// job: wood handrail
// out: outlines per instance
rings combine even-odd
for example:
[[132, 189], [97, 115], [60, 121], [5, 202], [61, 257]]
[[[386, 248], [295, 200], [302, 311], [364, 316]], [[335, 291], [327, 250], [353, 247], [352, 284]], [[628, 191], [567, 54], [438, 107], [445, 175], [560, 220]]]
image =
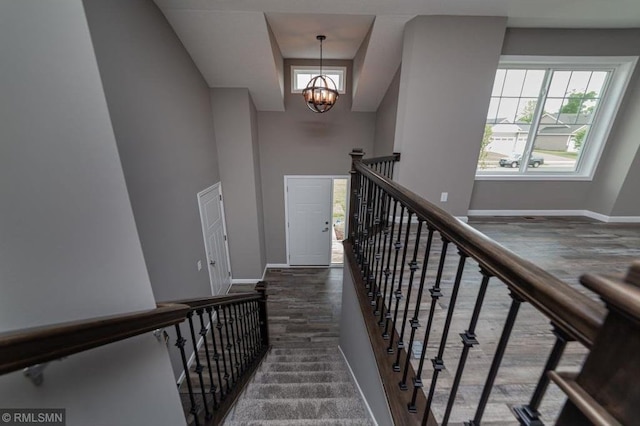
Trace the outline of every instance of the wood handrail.
[[159, 304], [155, 309], [69, 322], [9, 332], [0, 334], [0, 374], [4, 374], [34, 365], [50, 361], [145, 333], [157, 329], [180, 323], [185, 319], [191, 307], [181, 304]]
[[200, 298], [196, 298], [184, 299], [173, 301], [161, 302], [167, 304], [179, 304], [188, 306], [193, 310], [216, 306], [222, 306], [238, 302], [256, 300], [260, 300], [261, 296], [258, 292], [245, 292], [243, 293], [239, 293], [228, 295], [216, 296]]
[[364, 159], [363, 157], [362, 162], [363, 163], [369, 165], [387, 161], [396, 161], [394, 162], [400, 161], [401, 154], [399, 153], [394, 153], [391, 155], [387, 156], [373, 157]]
[[437, 230], [448, 240], [454, 243], [466, 254], [477, 261], [487, 272], [503, 281], [512, 292], [533, 305], [559, 328], [571, 337], [590, 349], [604, 320], [605, 307], [534, 264], [522, 258], [470, 226], [460, 221], [448, 213], [416, 194], [373, 170], [361, 161], [353, 161], [353, 168], [406, 206], [430, 226]]

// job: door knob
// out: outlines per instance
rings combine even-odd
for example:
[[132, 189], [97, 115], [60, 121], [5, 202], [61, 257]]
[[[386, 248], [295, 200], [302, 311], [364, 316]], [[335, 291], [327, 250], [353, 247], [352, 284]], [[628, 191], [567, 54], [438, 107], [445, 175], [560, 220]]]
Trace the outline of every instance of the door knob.
[[212, 266], [215, 266], [216, 262], [214, 260], [210, 260], [209, 264]]

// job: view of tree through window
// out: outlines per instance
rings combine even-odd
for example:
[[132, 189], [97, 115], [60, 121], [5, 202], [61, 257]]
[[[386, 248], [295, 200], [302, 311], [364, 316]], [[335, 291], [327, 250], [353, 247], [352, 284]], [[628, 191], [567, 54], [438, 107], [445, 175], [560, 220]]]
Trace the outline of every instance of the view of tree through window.
[[607, 70], [564, 69], [544, 68], [534, 69], [512, 68], [499, 68], [496, 74], [478, 164], [478, 174], [513, 174], [555, 172], [575, 172], [589, 139], [590, 131], [611, 72]]

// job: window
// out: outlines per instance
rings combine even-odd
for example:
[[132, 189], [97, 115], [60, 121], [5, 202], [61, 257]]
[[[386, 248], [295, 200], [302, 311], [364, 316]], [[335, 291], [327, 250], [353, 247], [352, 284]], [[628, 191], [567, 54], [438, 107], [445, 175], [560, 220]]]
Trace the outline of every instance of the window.
[[477, 179], [591, 179], [610, 129], [618, 107], [637, 58], [578, 58], [503, 57], [495, 76], [476, 175]]
[[[302, 91], [307, 85], [311, 79], [319, 74], [321, 70], [317, 67], [299, 66], [291, 66], [291, 89], [292, 93], [301, 93]], [[336, 85], [339, 93], [344, 95], [345, 91], [345, 83], [346, 67], [323, 66], [323, 73], [332, 79]]]

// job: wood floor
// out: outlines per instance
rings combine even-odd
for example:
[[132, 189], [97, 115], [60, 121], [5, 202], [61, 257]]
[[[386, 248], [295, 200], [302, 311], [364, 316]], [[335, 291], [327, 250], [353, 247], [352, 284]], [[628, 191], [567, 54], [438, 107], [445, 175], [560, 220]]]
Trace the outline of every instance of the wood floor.
[[[618, 224], [605, 224], [582, 218], [484, 218], [471, 220], [470, 224], [511, 250], [551, 272], [559, 278], [587, 293], [579, 284], [578, 277], [585, 272], [610, 274], [624, 272], [632, 260], [640, 258], [640, 225]], [[338, 344], [342, 281], [342, 269], [293, 269], [269, 270], [265, 278], [269, 285], [269, 311], [271, 340], [274, 347], [314, 347]], [[483, 424], [515, 424], [509, 406], [527, 402], [539, 377], [554, 340], [548, 321], [529, 305], [523, 303], [486, 411]], [[491, 280], [476, 332], [480, 344], [471, 349], [449, 424], [460, 424], [473, 416], [511, 301], [504, 284]], [[459, 336], [468, 326], [481, 277], [475, 262], [467, 261], [443, 358], [446, 368], [438, 377], [433, 410], [438, 419], [442, 417], [462, 348]], [[426, 356], [431, 359], [438, 352], [458, 259], [455, 248], [449, 247], [442, 285], [443, 295], [436, 305], [434, 322]], [[551, 423], [564, 401], [564, 395], [551, 385], [543, 402], [541, 412], [546, 422]], [[578, 369], [585, 355], [585, 350], [578, 344], [570, 343], [560, 364], [566, 369]], [[425, 288], [432, 287], [440, 250], [439, 239], [435, 239], [427, 271]], [[421, 341], [431, 301], [427, 292], [420, 305], [420, 325], [416, 339]], [[398, 329], [405, 309], [412, 315], [415, 308], [415, 289], [411, 300], [400, 302]], [[432, 376], [431, 362], [426, 362], [422, 376], [427, 390]], [[404, 290], [409, 280], [407, 270], [402, 285]], [[416, 369], [418, 360], [411, 359]], [[404, 342], [409, 343], [405, 333]]]

